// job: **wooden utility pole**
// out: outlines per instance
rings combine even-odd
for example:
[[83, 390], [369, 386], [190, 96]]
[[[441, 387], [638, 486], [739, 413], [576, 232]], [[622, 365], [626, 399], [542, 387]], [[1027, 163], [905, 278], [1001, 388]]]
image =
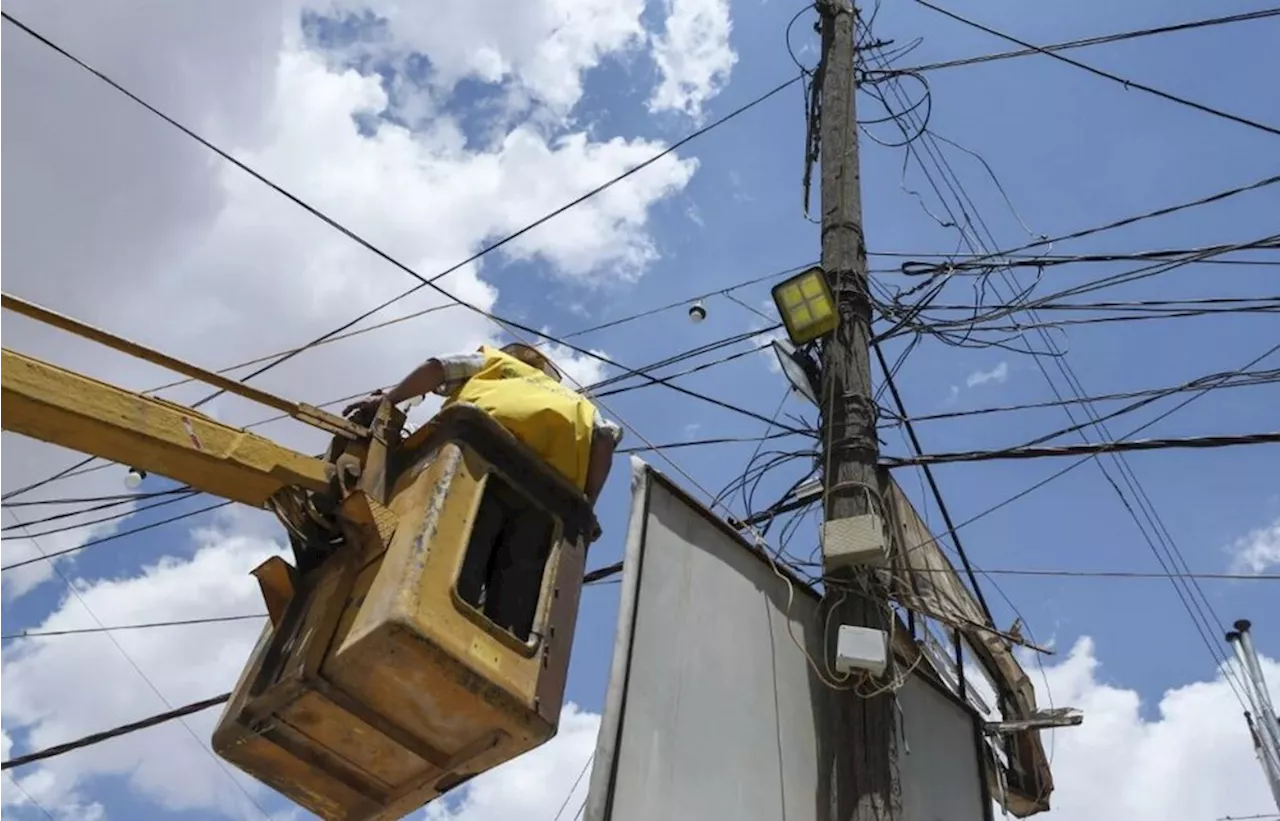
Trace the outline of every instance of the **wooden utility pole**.
[[[870, 515], [882, 516], [877, 471], [876, 410], [872, 391], [869, 347], [871, 318], [865, 241], [863, 236], [855, 94], [855, 18], [851, 0], [820, 0], [818, 7], [822, 21], [821, 104], [820, 127], [822, 260], [836, 300], [840, 321], [834, 335], [824, 346], [822, 409], [824, 423], [825, 516], [823, 544], [829, 591], [838, 586], [851, 588], [837, 612], [838, 622], [884, 630], [887, 626], [886, 603], [871, 582], [871, 572], [832, 561], [832, 552], [843, 549], [838, 543], [883, 538]], [[895, 821], [901, 817], [897, 778], [893, 696], [889, 693], [868, 698], [851, 693], [843, 695], [830, 805], [838, 816], [831, 821]]]

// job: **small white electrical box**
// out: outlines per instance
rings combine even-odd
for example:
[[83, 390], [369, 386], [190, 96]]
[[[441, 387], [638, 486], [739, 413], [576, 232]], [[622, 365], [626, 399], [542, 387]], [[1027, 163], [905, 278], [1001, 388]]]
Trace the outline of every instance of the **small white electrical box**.
[[882, 517], [872, 512], [858, 516], [829, 520], [822, 525], [822, 550], [825, 570], [829, 571], [845, 567], [867, 565], [876, 566], [885, 564], [888, 553]]
[[838, 672], [845, 674], [855, 671], [863, 671], [878, 677], [884, 673], [888, 662], [888, 644], [887, 635], [884, 631], [872, 628], [844, 625], [840, 625], [837, 635], [835, 665]]

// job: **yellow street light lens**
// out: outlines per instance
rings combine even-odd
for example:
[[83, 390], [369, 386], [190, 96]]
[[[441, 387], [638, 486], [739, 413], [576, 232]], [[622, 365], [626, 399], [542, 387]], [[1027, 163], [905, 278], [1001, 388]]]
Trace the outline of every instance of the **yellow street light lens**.
[[834, 305], [834, 299], [827, 281], [825, 272], [821, 267], [815, 266], [775, 286], [771, 292], [790, 339], [796, 345], [802, 345], [826, 335], [835, 330], [838, 320]]

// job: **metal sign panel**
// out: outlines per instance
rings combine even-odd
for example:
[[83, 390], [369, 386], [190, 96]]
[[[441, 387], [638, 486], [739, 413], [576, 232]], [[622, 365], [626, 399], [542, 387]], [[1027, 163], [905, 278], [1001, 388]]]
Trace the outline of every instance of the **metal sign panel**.
[[[809, 665], [824, 665], [818, 595], [770, 561], [729, 527], [655, 471], [635, 459], [632, 480], [633, 496], [614, 658], [586, 808], [587, 821], [636, 821], [725, 818], [753, 821], [842, 821], [848, 814], [839, 795], [833, 798], [832, 775], [848, 758], [847, 744], [836, 733], [857, 696], [827, 687]], [[919, 672], [899, 690], [898, 763], [905, 821], [984, 821], [991, 817], [978, 719], [968, 707]]]

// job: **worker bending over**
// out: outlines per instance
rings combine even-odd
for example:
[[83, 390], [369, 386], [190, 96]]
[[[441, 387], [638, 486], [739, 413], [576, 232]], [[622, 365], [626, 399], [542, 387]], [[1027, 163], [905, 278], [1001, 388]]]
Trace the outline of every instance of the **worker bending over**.
[[[588, 399], [561, 385], [561, 374], [538, 350], [516, 342], [499, 350], [484, 345], [478, 352], [428, 359], [384, 396], [376, 394], [354, 403], [343, 412], [373, 411], [385, 397], [394, 404], [432, 392], [446, 396], [445, 407], [458, 401], [478, 406], [576, 486], [594, 506], [610, 470], [613, 454], [623, 432], [619, 426], [601, 417]], [[535, 508], [503, 493], [500, 487], [485, 493], [473, 522], [469, 545], [456, 581], [458, 595], [520, 641], [529, 641], [537, 609], [541, 582], [555, 525]], [[588, 540], [599, 537], [598, 526]]]
[[602, 417], [588, 399], [562, 385], [560, 372], [541, 352], [526, 344], [511, 343], [498, 350], [484, 345], [477, 352], [432, 358], [420, 365], [384, 396], [376, 393], [347, 407], [343, 414], [374, 409], [386, 397], [394, 404], [434, 392], [446, 397], [445, 407], [458, 401], [478, 406], [575, 485], [594, 506], [610, 470], [614, 451], [623, 434], [620, 426]]

